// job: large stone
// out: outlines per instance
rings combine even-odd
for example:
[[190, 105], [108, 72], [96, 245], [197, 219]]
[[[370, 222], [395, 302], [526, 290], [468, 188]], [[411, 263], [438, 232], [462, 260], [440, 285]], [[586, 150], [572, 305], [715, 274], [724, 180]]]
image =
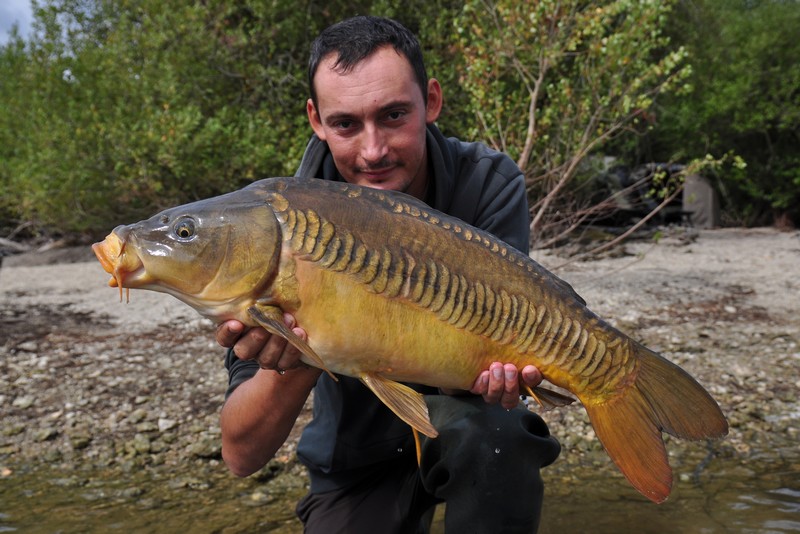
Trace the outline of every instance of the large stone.
[[682, 210], [690, 215], [691, 224], [695, 227], [704, 229], [718, 227], [720, 224], [720, 212], [718, 195], [708, 178], [698, 175], [689, 175], [686, 178], [682, 195]]

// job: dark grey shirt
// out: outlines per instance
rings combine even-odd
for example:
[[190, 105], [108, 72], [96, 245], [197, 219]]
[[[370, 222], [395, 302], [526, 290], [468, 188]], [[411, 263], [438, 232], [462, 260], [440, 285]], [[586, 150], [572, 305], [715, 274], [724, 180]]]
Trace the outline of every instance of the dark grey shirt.
[[[401, 421], [355, 378], [341, 377], [337, 383], [324, 373], [317, 382], [314, 395], [314, 417], [303, 432], [297, 451], [300, 459], [308, 468], [311, 476], [311, 492], [322, 492], [340, 488], [356, 482], [375, 464], [414, 454], [414, 444], [409, 426]], [[466, 143], [453, 138], [446, 139], [435, 126], [429, 125], [427, 135], [427, 148], [432, 179], [425, 202], [434, 208], [489, 232], [519, 250], [527, 251], [529, 244], [529, 215], [523, 174], [510, 158], [479, 143]], [[296, 176], [342, 181], [327, 145], [314, 135], [309, 142]], [[243, 381], [252, 377], [258, 369], [257, 363], [238, 360], [230, 350], [225, 360], [230, 377], [228, 395]], [[437, 394], [436, 388], [412, 385], [417, 390], [427, 394]]]

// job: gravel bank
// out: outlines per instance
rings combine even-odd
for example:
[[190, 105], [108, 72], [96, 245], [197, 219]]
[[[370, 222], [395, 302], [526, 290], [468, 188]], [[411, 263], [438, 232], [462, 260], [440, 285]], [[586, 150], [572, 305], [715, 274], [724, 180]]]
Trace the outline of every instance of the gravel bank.
[[[35, 254], [5, 258], [0, 273], [0, 478], [24, 466], [47, 465], [64, 469], [102, 468], [129, 471], [143, 468], [172, 474], [184, 468], [201, 476], [205, 467], [220, 472], [218, 416], [227, 383], [220, 350], [213, 341], [213, 326], [174, 298], [149, 292], [132, 292], [129, 303], [120, 303], [118, 293], [106, 286], [107, 274], [81, 250], [77, 252], [78, 263], [63, 263], [58, 254], [43, 260]], [[800, 426], [800, 233], [760, 229], [725, 229], [668, 235], [657, 244], [636, 241], [601, 259], [564, 264], [568, 258], [539, 251], [532, 255], [574, 286], [595, 311], [689, 371], [714, 394], [732, 423], [729, 438], [709, 446], [671, 441], [669, 446], [679, 477], [688, 477], [712, 457], [741, 462], [769, 451], [796, 451]], [[580, 476], [580, 467], [613, 471], [580, 408], [572, 407], [547, 414], [551, 429], [564, 445], [564, 454], [547, 475], [567, 479]], [[295, 471], [292, 439], [269, 468], [269, 472]]]

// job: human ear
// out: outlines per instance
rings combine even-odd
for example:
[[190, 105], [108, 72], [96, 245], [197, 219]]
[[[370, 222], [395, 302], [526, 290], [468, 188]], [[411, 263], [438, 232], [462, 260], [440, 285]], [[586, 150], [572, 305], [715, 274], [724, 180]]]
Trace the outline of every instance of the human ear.
[[325, 141], [325, 134], [324, 129], [322, 124], [322, 120], [311, 98], [307, 99], [307, 104], [306, 108], [309, 122], [313, 130], [316, 134], [321, 140]]
[[432, 78], [428, 80], [426, 114], [426, 123], [430, 124], [436, 121], [440, 114], [443, 104], [443, 98], [441, 86], [436, 78]]

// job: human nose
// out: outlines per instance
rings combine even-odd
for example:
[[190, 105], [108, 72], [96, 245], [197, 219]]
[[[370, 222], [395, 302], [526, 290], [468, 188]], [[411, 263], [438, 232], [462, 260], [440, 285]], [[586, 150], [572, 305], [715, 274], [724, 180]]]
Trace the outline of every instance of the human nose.
[[388, 147], [385, 135], [377, 126], [369, 126], [364, 129], [364, 134], [362, 146], [362, 157], [366, 163], [371, 164], [380, 162], [388, 153]]

